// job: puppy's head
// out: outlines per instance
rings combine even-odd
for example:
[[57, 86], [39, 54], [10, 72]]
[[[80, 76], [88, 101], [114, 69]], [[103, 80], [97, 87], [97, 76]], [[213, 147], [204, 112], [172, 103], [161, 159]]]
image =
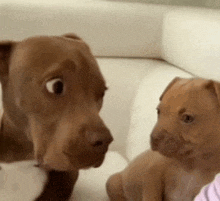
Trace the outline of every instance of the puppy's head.
[[92, 166], [98, 167], [102, 162], [109, 145], [112, 141], [112, 137], [108, 129], [100, 117], [99, 112], [102, 106], [103, 99], [106, 88], [105, 82], [94, 57], [89, 48], [79, 37], [73, 34], [69, 34], [59, 37], [49, 37], [45, 36], [29, 38], [20, 42], [5, 42], [0, 45], [0, 61], [1, 59], [0, 77], [3, 88], [3, 97], [4, 111], [7, 117], [13, 125], [24, 131], [27, 136], [33, 143], [35, 157], [43, 167], [59, 170], [67, 170], [85, 168]]
[[157, 150], [163, 155], [181, 160], [186, 159], [207, 159], [213, 156], [213, 154], [220, 151], [219, 145], [220, 143], [220, 83], [211, 80], [199, 79], [185, 79], [175, 78], [168, 86], [165, 90], [160, 99], [160, 102], [157, 108], [158, 116], [158, 120], [151, 134], [151, 145], [153, 150]]

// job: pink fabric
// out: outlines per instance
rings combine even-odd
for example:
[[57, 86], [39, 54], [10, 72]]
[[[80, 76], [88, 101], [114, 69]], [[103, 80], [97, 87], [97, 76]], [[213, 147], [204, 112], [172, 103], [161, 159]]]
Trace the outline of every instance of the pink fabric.
[[198, 194], [194, 200], [195, 201], [220, 201], [220, 174], [219, 174], [215, 177], [214, 181], [202, 188], [202, 189], [199, 194]]

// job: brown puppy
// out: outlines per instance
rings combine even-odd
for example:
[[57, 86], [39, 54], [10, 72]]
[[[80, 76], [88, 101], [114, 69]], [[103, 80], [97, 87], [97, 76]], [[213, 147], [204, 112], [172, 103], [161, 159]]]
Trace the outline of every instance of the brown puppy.
[[158, 120], [151, 134], [151, 144], [152, 150], [142, 154], [135, 159], [125, 170], [110, 177], [107, 183], [107, 190], [111, 200], [120, 201], [124, 200], [135, 201], [192, 201], [203, 186], [213, 180], [216, 173], [220, 172], [220, 83], [211, 80], [199, 79], [184, 79], [176, 78], [170, 84], [162, 95], [157, 109], [158, 113]]
[[102, 106], [103, 97], [106, 89], [105, 82], [94, 57], [89, 48], [80, 38], [72, 34], [62, 36], [42, 36], [29, 38], [20, 42], [4, 42], [0, 43], [0, 80], [2, 85], [3, 95], [3, 106], [4, 112], [1, 123], [0, 142], [0, 162], [9, 162], [33, 159], [35, 158], [38, 162], [40, 167], [44, 169], [48, 172], [48, 181], [42, 194], [37, 200], [40, 201], [47, 200], [66, 200], [70, 197], [73, 187], [78, 175], [78, 170], [82, 168], [97, 167], [101, 165], [103, 161], [109, 145], [113, 139], [108, 129], [100, 117], [99, 112]]

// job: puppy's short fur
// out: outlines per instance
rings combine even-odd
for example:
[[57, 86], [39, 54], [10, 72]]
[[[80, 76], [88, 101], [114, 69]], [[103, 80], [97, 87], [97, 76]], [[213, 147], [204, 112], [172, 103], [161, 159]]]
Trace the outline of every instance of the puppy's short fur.
[[216, 173], [220, 172], [220, 83], [211, 80], [199, 79], [187, 79], [175, 78], [168, 86], [160, 98], [160, 102], [157, 108], [158, 114], [158, 120], [151, 134], [151, 145], [152, 149], [138, 156], [125, 170], [110, 177], [107, 183], [107, 189], [110, 199], [116, 201], [128, 200], [131, 201], [192, 201], [204, 185], [212, 181]]
[[71, 194], [73, 186], [77, 178], [78, 170], [82, 168], [97, 167], [101, 165], [103, 161], [109, 145], [113, 139], [110, 132], [100, 117], [99, 112], [102, 106], [103, 97], [106, 89], [106, 84], [95, 59], [86, 43], [76, 35], [72, 34], [67, 34], [63, 36], [46, 36], [32, 37], [19, 42], [7, 41], [0, 43], [0, 80], [2, 85], [3, 97], [3, 109], [4, 111], [1, 123], [0, 142], [0, 162], [10, 162], [33, 159], [37, 160], [40, 168], [42, 168], [48, 172], [48, 182], [45, 187], [45, 190], [37, 200], [41, 201], [46, 200], [67, 200]]

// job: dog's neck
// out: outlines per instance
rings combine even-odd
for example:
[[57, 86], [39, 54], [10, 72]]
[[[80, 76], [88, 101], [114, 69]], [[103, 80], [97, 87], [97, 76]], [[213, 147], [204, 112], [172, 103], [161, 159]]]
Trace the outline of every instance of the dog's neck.
[[12, 121], [8, 117], [6, 113], [3, 113], [1, 120], [0, 141], [0, 161], [5, 162], [12, 162], [17, 161], [28, 160], [33, 159], [33, 145], [26, 135], [24, 130], [22, 130], [14, 125]]
[[219, 171], [220, 173], [220, 168], [219, 164], [220, 160], [220, 149], [218, 148], [217, 148], [214, 154], [210, 152], [210, 153], [199, 155], [193, 158], [185, 159], [178, 160], [183, 169], [188, 172], [195, 171], [203, 172], [205, 175], [205, 173], [216, 172], [216, 175]]
[[208, 153], [204, 155], [196, 161], [196, 166], [201, 169], [206, 171], [210, 171], [211, 172], [216, 171], [217, 173], [220, 172], [220, 164], [219, 166], [220, 160], [220, 149], [218, 146], [215, 150], [215, 151]]

